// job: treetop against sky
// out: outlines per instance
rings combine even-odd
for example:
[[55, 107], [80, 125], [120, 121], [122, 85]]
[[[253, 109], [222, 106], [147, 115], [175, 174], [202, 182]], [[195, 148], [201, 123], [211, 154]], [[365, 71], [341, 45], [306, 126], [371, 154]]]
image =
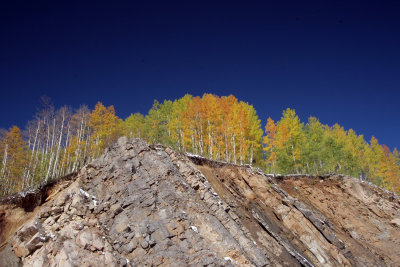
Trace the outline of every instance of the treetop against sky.
[[145, 114], [153, 100], [178, 99], [187, 93], [202, 96], [205, 92], [220, 95], [232, 95], [254, 106], [263, 125], [269, 116], [276, 121], [280, 119], [281, 111], [290, 106], [304, 122], [312, 115], [330, 125], [338, 124], [364, 134], [367, 141], [374, 135], [391, 149], [399, 146], [400, 118], [399, 98], [400, 90], [400, 38], [399, 1], [217, 1], [139, 1], [113, 2], [101, 1], [3, 1], [0, 10], [0, 66], [1, 112], [0, 128], [8, 129], [14, 124], [23, 125], [30, 119], [41, 95], [47, 95], [53, 99], [55, 106], [60, 107], [67, 103], [75, 108], [82, 104], [92, 107], [99, 101], [107, 105], [117, 105], [119, 117], [126, 118], [133, 110]]
[[65, 106], [57, 110], [45, 99], [43, 106], [22, 131], [16, 125], [0, 134], [0, 178], [2, 195], [31, 187], [75, 171], [101, 154], [104, 149], [122, 135], [141, 138], [151, 143], [160, 143], [183, 152], [189, 152], [202, 155], [211, 159], [241, 164], [255, 165], [271, 173], [298, 173], [316, 174], [339, 173], [359, 177], [396, 192], [400, 191], [400, 164], [399, 153], [395, 148], [392, 152], [386, 145], [380, 145], [377, 139], [373, 137], [367, 142], [363, 135], [359, 135], [352, 129], [347, 130], [338, 124], [330, 125], [323, 124], [315, 117], [310, 117], [307, 122], [302, 122], [293, 109], [285, 109], [280, 120], [275, 121], [269, 117], [264, 127], [254, 107], [232, 95], [219, 97], [211, 94], [205, 94], [199, 98], [190, 95], [174, 100], [155, 101], [147, 114], [135, 113], [123, 120], [118, 117], [113, 106], [106, 107], [99, 101], [91, 111], [86, 105], [74, 110]]

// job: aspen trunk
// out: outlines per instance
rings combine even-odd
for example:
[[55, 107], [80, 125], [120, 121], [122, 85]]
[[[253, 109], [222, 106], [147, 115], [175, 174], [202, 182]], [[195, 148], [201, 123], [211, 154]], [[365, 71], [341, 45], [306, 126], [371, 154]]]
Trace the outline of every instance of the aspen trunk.
[[233, 158], [234, 156], [233, 163], [235, 164], [237, 163], [236, 154], [236, 144], [235, 135], [232, 135], [232, 139], [233, 153]]
[[61, 147], [62, 135], [64, 126], [65, 114], [64, 112], [62, 120], [60, 133], [59, 138], [59, 140], [56, 152], [54, 165], [53, 168], [51, 176], [54, 177], [55, 175], [56, 170], [58, 161], [59, 153]]
[[1, 174], [2, 182], [4, 181], [6, 170], [7, 164], [7, 160], [8, 144], [6, 144], [5, 147], [3, 159], [2, 166]]
[[251, 143], [250, 150], [250, 160], [249, 165], [252, 166], [253, 158], [253, 143]]
[[29, 181], [26, 181], [29, 179], [30, 173], [31, 170], [35, 152], [36, 144], [37, 139], [40, 128], [40, 120], [38, 120], [38, 126], [36, 131], [31, 155], [28, 168], [27, 169], [24, 181], [25, 182], [23, 183], [30, 184]]
[[297, 175], [299, 173], [298, 168], [296, 162], [294, 151], [294, 147], [295, 146], [291, 145], [292, 151], [293, 163], [294, 161], [295, 168]]
[[53, 130], [51, 142], [50, 151], [50, 159], [48, 165], [47, 171], [46, 173], [45, 182], [47, 182], [50, 177], [51, 171], [53, 165], [54, 157], [54, 150], [53, 152], [54, 147], [54, 143], [55, 127], [55, 119], [54, 117], [53, 124]]

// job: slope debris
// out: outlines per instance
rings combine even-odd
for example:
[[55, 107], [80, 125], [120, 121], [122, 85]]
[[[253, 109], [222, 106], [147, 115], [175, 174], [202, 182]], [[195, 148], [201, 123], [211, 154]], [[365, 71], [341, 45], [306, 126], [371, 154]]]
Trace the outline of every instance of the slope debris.
[[400, 200], [398, 196], [352, 178], [336, 177], [279, 176], [267, 175], [249, 166], [242, 166], [209, 160], [199, 156], [182, 154], [160, 145], [151, 146], [139, 139], [129, 140], [123, 136], [100, 157], [70, 177], [48, 187], [36, 202], [27, 209], [24, 201], [5, 200], [0, 203], [0, 266], [398, 266], [400, 262], [398, 252], [400, 248]]

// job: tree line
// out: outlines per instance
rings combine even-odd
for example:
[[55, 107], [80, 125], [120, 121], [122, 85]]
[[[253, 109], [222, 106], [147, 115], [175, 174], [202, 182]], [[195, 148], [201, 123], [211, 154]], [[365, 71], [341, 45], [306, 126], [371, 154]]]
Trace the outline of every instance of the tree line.
[[82, 106], [73, 112], [71, 108], [65, 106], [57, 110], [45, 99], [42, 108], [27, 125], [23, 132], [18, 126], [11, 127], [8, 131], [2, 130], [0, 136], [0, 196], [6, 195], [38, 186], [49, 181], [50, 179], [63, 176], [78, 170], [85, 164], [101, 154], [102, 150], [120, 134], [120, 127], [122, 120], [116, 116], [113, 106], [106, 107], [99, 102], [91, 112], [87, 106]]
[[399, 152], [395, 148], [392, 152], [386, 145], [380, 145], [374, 136], [368, 143], [362, 135], [357, 135], [352, 129], [346, 130], [338, 124], [332, 126], [321, 124], [317, 118], [311, 116], [306, 123], [301, 122], [294, 110], [288, 108], [284, 111], [280, 120], [276, 122], [269, 117], [263, 131], [260, 120], [253, 106], [230, 95], [221, 97], [211, 94], [205, 94], [201, 97], [188, 95], [174, 101], [166, 100], [161, 103], [155, 100], [147, 115], [135, 113], [123, 120], [117, 116], [113, 106], [105, 107], [100, 101], [91, 111], [86, 105], [74, 110], [66, 106], [56, 110], [46, 98], [40, 110], [22, 131], [16, 126], [0, 131], [0, 196], [35, 187], [54, 178], [63, 176], [76, 171], [102, 153], [104, 149], [122, 135], [144, 139], [150, 143], [160, 143], [182, 152], [188, 152], [201, 155], [212, 159], [234, 163], [255, 165], [270, 173], [292, 173], [325, 174], [330, 173], [347, 174], [364, 179], [392, 191], [400, 192], [400, 167]]

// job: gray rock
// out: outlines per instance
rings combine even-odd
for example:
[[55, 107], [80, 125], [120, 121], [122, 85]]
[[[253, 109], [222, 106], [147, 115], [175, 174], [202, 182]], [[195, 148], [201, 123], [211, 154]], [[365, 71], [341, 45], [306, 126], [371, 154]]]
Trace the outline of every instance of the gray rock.
[[[255, 174], [251, 168], [197, 159], [192, 161], [183, 155], [160, 145], [151, 146], [139, 139], [120, 138], [117, 143], [107, 149], [104, 154], [81, 170], [70, 184], [43, 204], [35, 218], [18, 229], [4, 249], [0, 249], [0, 266], [17, 266], [22, 262], [27, 266], [200, 266], [312, 266], [326, 266], [355, 265], [355, 256], [340, 238], [332, 223], [316, 211], [290, 196], [274, 183], [271, 190], [264, 190], [274, 179], [268, 179], [262, 174]], [[361, 265], [370, 266], [397, 265], [386, 257], [384, 262], [371, 253], [373, 259], [358, 257]], [[308, 239], [300, 239], [297, 233], [301, 233], [314, 242], [326, 242], [319, 246], [307, 246]], [[381, 227], [386, 233], [390, 227], [398, 227], [397, 220]], [[252, 200], [247, 197], [248, 191], [259, 190]], [[86, 196], [80, 189], [85, 189], [91, 196]], [[201, 174], [203, 169], [210, 179]], [[312, 229], [308, 233], [304, 225]]]
[[123, 246], [122, 247], [123, 251], [128, 254], [130, 253], [137, 248], [138, 244], [136, 240], [134, 239], [133, 238], [130, 242]]
[[129, 217], [123, 213], [121, 213], [115, 218], [110, 234], [119, 234], [124, 232], [130, 229], [129, 225], [129, 221], [130, 221]]
[[144, 239], [143, 241], [142, 239], [142, 242], [140, 244], [143, 249], [147, 249], [149, 246], [149, 242], [148, 241]]
[[0, 250], [0, 266], [9, 267], [18, 267], [22, 265], [20, 258], [16, 256], [11, 247], [9, 244], [7, 244], [2, 248]]

